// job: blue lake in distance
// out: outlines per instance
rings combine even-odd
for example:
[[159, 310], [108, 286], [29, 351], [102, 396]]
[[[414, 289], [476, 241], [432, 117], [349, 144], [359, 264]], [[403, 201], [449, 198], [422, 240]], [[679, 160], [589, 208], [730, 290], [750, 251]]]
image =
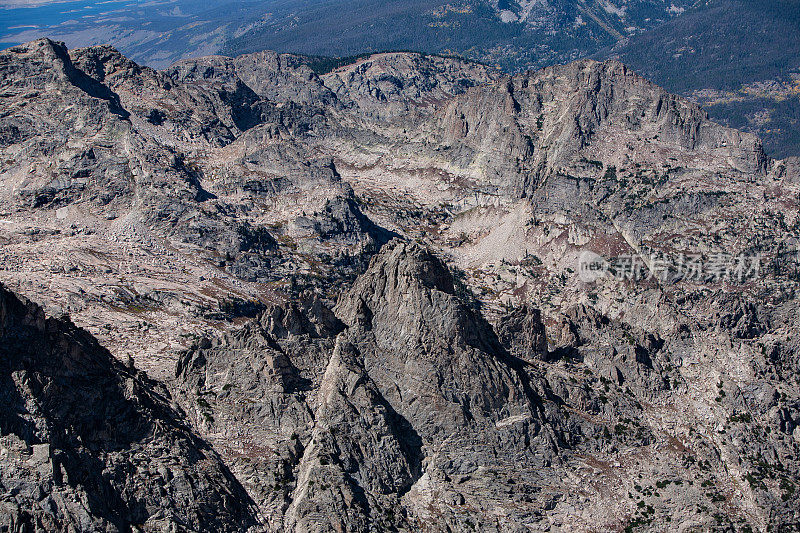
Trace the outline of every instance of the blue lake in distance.
[[127, 0], [94, 1], [78, 0], [76, 1], [60, 2], [31, 7], [0, 8], [0, 48], [6, 48], [19, 43], [9, 39], [13, 35], [26, 30], [39, 29], [55, 26], [71, 21], [81, 21], [85, 23], [89, 23], [103, 14], [114, 11], [127, 6], [133, 7], [140, 3]]

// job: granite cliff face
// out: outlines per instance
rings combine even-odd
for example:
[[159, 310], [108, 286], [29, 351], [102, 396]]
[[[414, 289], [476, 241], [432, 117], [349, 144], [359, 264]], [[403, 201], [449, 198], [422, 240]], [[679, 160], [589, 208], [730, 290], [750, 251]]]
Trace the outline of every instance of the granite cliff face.
[[0, 398], [2, 402], [0, 449], [2, 455], [0, 527], [6, 530], [94, 531], [129, 530], [159, 531], [176, 528], [228, 531], [255, 524], [255, 506], [217, 454], [183, 424], [180, 412], [161, 385], [118, 361], [89, 335], [66, 320], [46, 318], [41, 308], [0, 287], [0, 363], [2, 371]]
[[[108, 46], [72, 50], [42, 39], [0, 53], [0, 281], [57, 316], [67, 313], [84, 332], [3, 291], [2, 383], [6, 383], [0, 487], [14, 526], [118, 530], [136, 527], [255, 531], [792, 530], [800, 521], [794, 502], [800, 470], [800, 391], [797, 334], [799, 164], [765, 157], [759, 138], [711, 123], [702, 109], [651, 84], [616, 62], [583, 61], [510, 77], [460, 60], [400, 53], [374, 55], [318, 76], [307, 57], [269, 53], [182, 61], [161, 72], [136, 65]], [[587, 272], [587, 257], [605, 270]]]

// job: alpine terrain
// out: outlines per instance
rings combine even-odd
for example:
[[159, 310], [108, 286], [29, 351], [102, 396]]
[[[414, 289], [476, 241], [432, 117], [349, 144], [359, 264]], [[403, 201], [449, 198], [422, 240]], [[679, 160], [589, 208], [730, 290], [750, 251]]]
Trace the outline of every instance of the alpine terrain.
[[[434, 55], [381, 52], [320, 70], [318, 58], [269, 52], [182, 60], [161, 71], [138, 65], [107, 45], [74, 49], [42, 38], [0, 53], [0, 531], [225, 531], [258, 532], [479, 531], [795, 531], [800, 529], [800, 269], [800, 158], [772, 159], [757, 136], [713, 123], [700, 107], [649, 82], [616, 60], [585, 60], [509, 76], [482, 64]], [[518, 2], [504, 16], [533, 21], [545, 2]]]

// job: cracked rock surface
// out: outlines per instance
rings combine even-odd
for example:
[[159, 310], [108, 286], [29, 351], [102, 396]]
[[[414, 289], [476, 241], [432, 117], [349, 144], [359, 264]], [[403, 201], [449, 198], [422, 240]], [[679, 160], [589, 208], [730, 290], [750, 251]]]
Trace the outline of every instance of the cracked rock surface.
[[182, 414], [163, 387], [134, 369], [124, 366], [86, 332], [78, 329], [67, 320], [47, 318], [41, 308], [0, 286], [0, 391], [1, 413], [0, 528], [9, 531], [43, 530], [56, 531], [125, 531], [134, 526], [147, 532], [174, 529], [232, 531], [255, 523], [255, 506], [216, 452], [184, 424]]
[[[108, 46], [71, 50], [45, 39], [0, 52], [0, 404], [0, 530], [149, 531], [791, 531], [800, 527], [796, 501], [800, 473], [800, 377], [798, 337], [800, 162], [768, 158], [758, 137], [713, 124], [701, 108], [648, 82], [618, 62], [581, 61], [508, 77], [478, 63], [407, 53], [376, 54], [320, 75], [303, 56], [270, 53], [185, 60], [161, 71], [139, 66]], [[588, 279], [580, 268], [586, 253], [610, 263], [623, 257], [636, 263], [636, 274], [614, 269]]]

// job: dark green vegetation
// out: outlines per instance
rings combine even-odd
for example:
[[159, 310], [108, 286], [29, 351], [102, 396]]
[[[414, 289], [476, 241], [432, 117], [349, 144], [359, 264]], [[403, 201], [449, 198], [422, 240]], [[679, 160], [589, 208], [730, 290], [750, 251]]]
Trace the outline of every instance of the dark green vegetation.
[[702, 88], [714, 88], [722, 90], [737, 90], [745, 83], [776, 78], [800, 68], [800, 2], [796, 0], [706, 0], [702, 5], [652, 31], [634, 37], [615, 47], [611, 54], [617, 56], [644, 76], [664, 86], [669, 90], [683, 93]]
[[[800, 95], [796, 94], [785, 99], [757, 98], [736, 102], [712, 104], [707, 103], [703, 104], [714, 120], [734, 128], [759, 134], [764, 139], [765, 149], [770, 155], [779, 158], [800, 155]], [[761, 125], [757, 124], [759, 113], [763, 114], [769, 121]]]
[[[669, 91], [695, 97], [718, 122], [758, 134], [764, 138], [767, 151], [777, 157], [800, 154], [800, 2], [796, 0], [706, 0], [702, 4], [654, 30], [634, 37], [597, 56], [601, 58], [616, 56], [647, 78], [663, 86]], [[717, 93], [705, 94], [697, 92], [706, 89], [714, 89]]]
[[[341, 57], [364, 53], [407, 49], [431, 53], [457, 54], [515, 71], [573, 60], [613, 44], [630, 31], [636, 32], [655, 27], [676, 15], [667, 8], [672, 4], [657, 0], [629, 1], [623, 15], [597, 1], [554, 0], [525, 10], [521, 3], [508, 0], [497, 2], [478, 0], [446, 3], [439, 0], [410, 1], [406, 0], [328, 0], [307, 2], [301, 7], [283, 10], [293, 2], [276, 3], [264, 21], [242, 35], [227, 42], [222, 49], [225, 54], [234, 55], [267, 49], [313, 55]], [[685, 0], [671, 3], [678, 7], [693, 3]]]

